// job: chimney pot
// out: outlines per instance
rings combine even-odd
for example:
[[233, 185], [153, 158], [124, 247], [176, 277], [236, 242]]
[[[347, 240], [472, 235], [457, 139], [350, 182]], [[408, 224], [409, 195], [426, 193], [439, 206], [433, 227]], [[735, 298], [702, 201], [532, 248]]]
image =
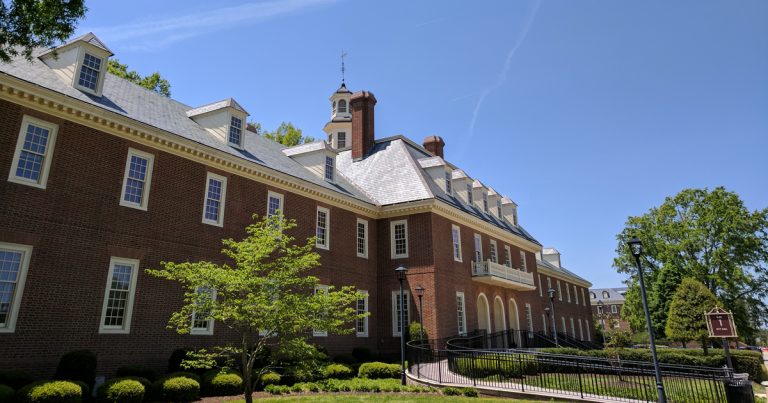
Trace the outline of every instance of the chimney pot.
[[439, 157], [444, 158], [444, 149], [445, 143], [443, 139], [439, 136], [431, 135], [433, 136], [428, 136], [424, 139], [423, 144], [424, 148], [435, 156]]
[[373, 93], [366, 91], [354, 93], [350, 100], [350, 107], [352, 111], [352, 130], [351, 147], [352, 159], [356, 161], [363, 159], [373, 146], [375, 141], [374, 124], [374, 108], [377, 102]]

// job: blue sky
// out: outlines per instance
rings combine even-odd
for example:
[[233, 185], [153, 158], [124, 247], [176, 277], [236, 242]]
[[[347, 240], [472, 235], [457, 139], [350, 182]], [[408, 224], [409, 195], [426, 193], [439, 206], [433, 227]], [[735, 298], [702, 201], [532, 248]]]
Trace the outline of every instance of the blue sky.
[[724, 186], [740, 195], [751, 210], [768, 206], [768, 2], [762, 0], [720, 1], [535, 1], [390, 1], [278, 0], [257, 2], [158, 0], [123, 2], [88, 2], [89, 11], [78, 32], [93, 31], [115, 52], [117, 59], [144, 74], [158, 71], [171, 82], [174, 99], [196, 106], [232, 96], [269, 130], [288, 120], [318, 139], [331, 111], [327, 98], [340, 85], [339, 53], [347, 52], [347, 85], [353, 90], [370, 90], [377, 95], [376, 137], [403, 134], [419, 142], [427, 135], [438, 134], [446, 140], [446, 159], [519, 203], [520, 222], [545, 245], [560, 249], [564, 265], [600, 286], [617, 286], [624, 279], [611, 268], [617, 235], [628, 216], [641, 214], [684, 188]]

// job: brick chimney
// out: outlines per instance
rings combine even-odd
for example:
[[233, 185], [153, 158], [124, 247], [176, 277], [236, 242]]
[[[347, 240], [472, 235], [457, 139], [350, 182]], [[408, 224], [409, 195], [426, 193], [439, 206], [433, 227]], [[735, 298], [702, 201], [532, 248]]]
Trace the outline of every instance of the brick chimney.
[[363, 159], [373, 146], [375, 138], [374, 131], [374, 108], [377, 101], [373, 94], [366, 91], [354, 93], [350, 100], [350, 107], [352, 111], [352, 126], [351, 147], [352, 159], [356, 161]]
[[434, 155], [439, 157], [444, 158], [444, 150], [445, 142], [441, 137], [432, 135], [434, 136], [429, 136], [424, 139], [423, 143], [423, 147], [428, 151]]

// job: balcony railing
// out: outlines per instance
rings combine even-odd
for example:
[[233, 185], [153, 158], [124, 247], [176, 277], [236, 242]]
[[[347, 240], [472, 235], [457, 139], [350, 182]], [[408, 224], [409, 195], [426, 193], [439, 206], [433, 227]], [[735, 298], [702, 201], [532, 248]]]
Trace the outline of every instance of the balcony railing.
[[496, 285], [517, 290], [535, 290], [533, 274], [487, 260], [479, 262], [472, 261], [472, 272], [473, 280], [480, 282]]

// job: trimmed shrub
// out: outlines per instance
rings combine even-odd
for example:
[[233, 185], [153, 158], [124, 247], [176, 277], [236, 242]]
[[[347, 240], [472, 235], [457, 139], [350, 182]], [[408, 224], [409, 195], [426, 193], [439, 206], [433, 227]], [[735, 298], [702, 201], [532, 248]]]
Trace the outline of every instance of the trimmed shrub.
[[290, 393], [290, 387], [286, 385], [277, 385], [271, 384], [273, 385], [269, 385], [265, 388], [265, 392], [275, 395], [288, 394]]
[[78, 403], [82, 402], [83, 390], [81, 386], [74, 382], [66, 381], [39, 381], [27, 385], [17, 392], [17, 401], [24, 403]]
[[352, 357], [358, 362], [364, 363], [373, 361], [374, 355], [371, 350], [365, 347], [355, 347], [352, 351]]
[[14, 401], [15, 393], [14, 389], [9, 386], [0, 384], [0, 403], [10, 403]]
[[23, 387], [31, 383], [37, 381], [35, 377], [25, 372], [16, 370], [0, 370], [0, 384], [8, 386], [15, 390], [21, 389]]
[[90, 388], [93, 386], [96, 374], [97, 360], [96, 354], [88, 350], [78, 350], [66, 353], [61, 358], [57, 367], [55, 375], [55, 379], [60, 380], [68, 380], [81, 381], [87, 384]]
[[137, 377], [144, 378], [150, 381], [154, 381], [157, 377], [157, 375], [155, 371], [145, 366], [139, 365], [133, 365], [129, 366], [124, 366], [117, 369], [116, 373], [116, 377], [120, 378], [129, 377]]
[[467, 387], [468, 388], [462, 388], [461, 391], [465, 397], [478, 397], [478, 392], [476, 389]]
[[339, 379], [348, 379], [354, 376], [351, 368], [345, 365], [341, 364], [331, 364], [326, 366], [324, 370], [324, 374], [326, 378]]
[[[259, 380], [259, 384], [262, 388], [266, 389], [267, 386], [280, 384], [281, 379], [281, 375], [274, 372], [268, 372], [263, 374]], [[258, 371], [254, 375], [258, 375]]]
[[[420, 329], [422, 328], [419, 322], [411, 322], [409, 325], [409, 341], [416, 341], [420, 340]], [[423, 340], [429, 340], [429, 338], [426, 329], [423, 329]]]
[[200, 383], [188, 377], [180, 376], [159, 380], [159, 392], [158, 396], [162, 401], [181, 402], [190, 402], [198, 400], [200, 392]]
[[121, 378], [117, 378], [106, 382], [100, 386], [97, 392], [98, 401], [102, 403], [139, 403], [143, 401], [146, 391], [145, 386], [140, 382], [134, 379]]
[[164, 380], [172, 378], [182, 377], [190, 379], [196, 381], [200, 385], [202, 381], [200, 376], [196, 374], [191, 372], [182, 371], [178, 371], [176, 372], [170, 373], [159, 378], [158, 380]]
[[388, 364], [380, 362], [371, 362], [369, 363], [365, 363], [361, 365], [358, 371], [358, 377], [371, 379], [394, 378], [399, 378], [401, 374], [401, 368], [399, 364]]
[[216, 370], [212, 370], [205, 373], [202, 378], [202, 394], [208, 396], [228, 396], [237, 395], [243, 393], [243, 380], [241, 376], [233, 371]]
[[448, 396], [458, 396], [462, 395], [462, 391], [460, 388], [452, 387], [446, 387], [442, 389], [442, 394]]

